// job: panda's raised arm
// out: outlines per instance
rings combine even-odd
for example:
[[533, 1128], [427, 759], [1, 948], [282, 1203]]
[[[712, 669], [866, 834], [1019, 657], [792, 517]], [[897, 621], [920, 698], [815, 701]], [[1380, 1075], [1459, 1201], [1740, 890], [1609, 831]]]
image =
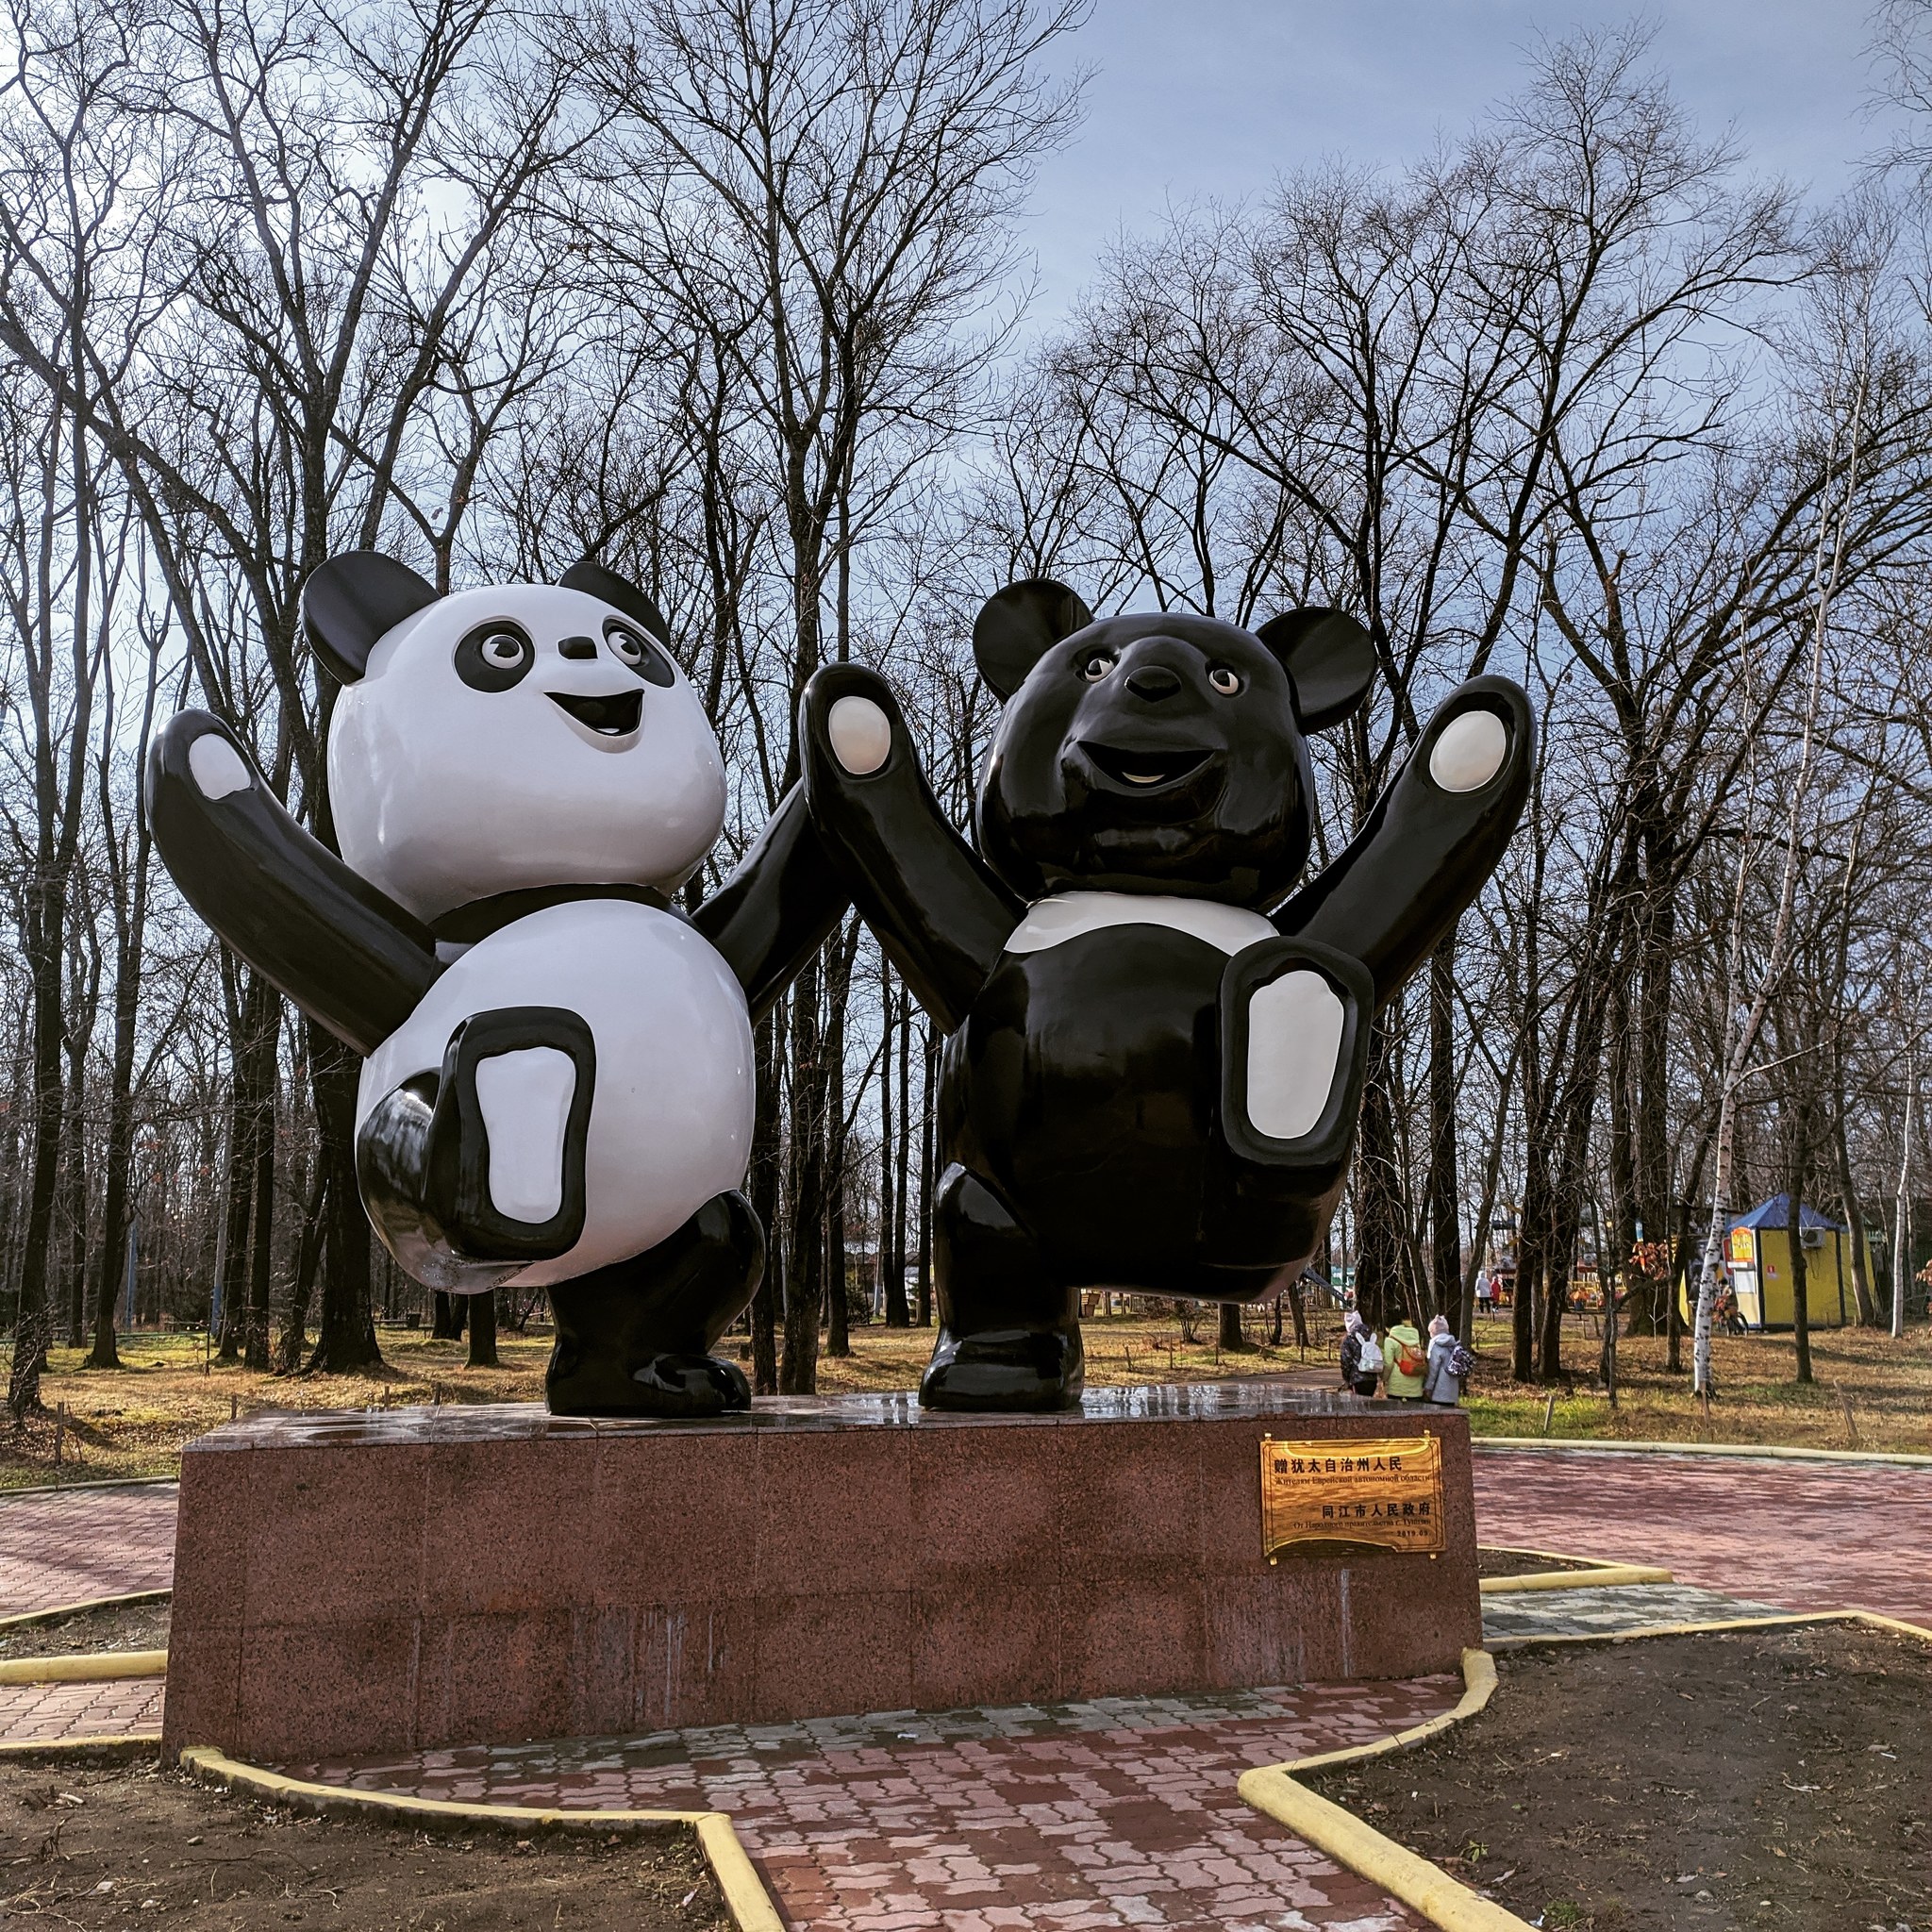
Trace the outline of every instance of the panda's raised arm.
[[1477, 894], [1503, 855], [1527, 798], [1535, 750], [1534, 719], [1526, 695], [1517, 685], [1499, 676], [1480, 676], [1460, 686], [1435, 714], [1407, 762], [1347, 849], [1274, 915], [1282, 934], [1315, 941], [1353, 956], [1370, 969], [1378, 1008], [1400, 990]]
[[802, 705], [805, 789], [819, 835], [843, 873], [857, 906], [925, 1010], [949, 1033], [959, 1026], [1000, 957], [1024, 909], [953, 828], [929, 790], [898, 705], [885, 680], [863, 667], [842, 663], [821, 669], [808, 687]]
[[258, 774], [232, 733], [209, 713], [188, 709], [172, 718], [151, 745], [145, 776], [146, 808], [152, 833], [165, 865], [192, 908], [232, 950], [273, 982], [305, 1012], [364, 1056], [371, 1053], [406, 1020], [439, 974], [432, 936], [413, 917], [363, 879], [293, 821]]
[[729, 964], [743, 988], [754, 1024], [759, 1022], [841, 920], [852, 898], [841, 871], [835, 865], [812, 825], [802, 786], [794, 786], [782, 799], [762, 832], [725, 882], [695, 910], [691, 922]]

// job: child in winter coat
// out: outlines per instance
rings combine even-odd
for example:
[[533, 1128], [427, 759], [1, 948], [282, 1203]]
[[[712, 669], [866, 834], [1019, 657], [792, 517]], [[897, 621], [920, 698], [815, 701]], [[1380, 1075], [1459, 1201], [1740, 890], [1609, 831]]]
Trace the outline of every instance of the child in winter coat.
[[1430, 1340], [1428, 1344], [1423, 1393], [1424, 1400], [1439, 1406], [1457, 1406], [1462, 1394], [1462, 1378], [1457, 1369], [1457, 1359], [1461, 1350], [1446, 1318], [1438, 1314], [1429, 1324]]
[[1382, 1357], [1372, 1330], [1367, 1327], [1359, 1314], [1352, 1310], [1344, 1317], [1344, 1333], [1341, 1352], [1341, 1377], [1344, 1388], [1357, 1396], [1373, 1397], [1377, 1391]]
[[1384, 1352], [1386, 1366], [1386, 1392], [1391, 1400], [1420, 1400], [1423, 1396], [1428, 1360], [1422, 1337], [1411, 1320], [1406, 1316], [1389, 1329]]

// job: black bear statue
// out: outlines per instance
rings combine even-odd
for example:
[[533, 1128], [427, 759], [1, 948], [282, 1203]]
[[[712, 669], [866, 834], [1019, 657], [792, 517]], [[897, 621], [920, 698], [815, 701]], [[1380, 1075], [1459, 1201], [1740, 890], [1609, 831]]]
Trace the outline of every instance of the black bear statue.
[[947, 1036], [940, 1075], [933, 1249], [941, 1329], [920, 1396], [933, 1409], [1047, 1412], [1077, 1407], [1084, 1385], [1078, 1295], [1091, 1287], [1248, 1304], [1283, 1289], [1318, 1252], [1344, 1180], [1361, 1099], [1373, 1014], [1395, 995], [1477, 892], [1504, 852], [1528, 794], [1535, 724], [1524, 692], [1501, 676], [1474, 677], [1447, 697], [1346, 850], [1297, 891], [1311, 842], [1314, 788], [1307, 735], [1343, 723], [1366, 699], [1377, 667], [1370, 636], [1343, 612], [1305, 608], [1249, 631], [1212, 618], [1169, 612], [1095, 620], [1067, 586], [1037, 578], [1003, 589], [981, 610], [973, 638], [979, 672], [1005, 706], [975, 797], [976, 852], [955, 831], [931, 793], [891, 689], [873, 671], [847, 663], [821, 669], [803, 698], [806, 795], [820, 841], [914, 995]]

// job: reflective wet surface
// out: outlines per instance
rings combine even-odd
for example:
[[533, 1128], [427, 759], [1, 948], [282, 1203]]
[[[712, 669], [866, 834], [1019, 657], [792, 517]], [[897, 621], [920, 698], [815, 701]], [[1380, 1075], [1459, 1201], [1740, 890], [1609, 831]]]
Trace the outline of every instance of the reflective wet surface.
[[731, 1434], [918, 1427], [922, 1430], [1074, 1427], [1104, 1423], [1184, 1420], [1223, 1421], [1276, 1416], [1374, 1417], [1378, 1422], [1395, 1422], [1400, 1411], [1340, 1392], [1250, 1381], [1107, 1388], [1088, 1391], [1078, 1411], [1054, 1415], [945, 1414], [923, 1410], [914, 1393], [757, 1397], [751, 1412], [693, 1421], [638, 1418], [611, 1420], [554, 1417], [540, 1404], [457, 1405], [319, 1412], [264, 1411], [219, 1428], [192, 1446], [192, 1451], [308, 1446], [343, 1447], [367, 1443], [448, 1444], [699, 1432]]

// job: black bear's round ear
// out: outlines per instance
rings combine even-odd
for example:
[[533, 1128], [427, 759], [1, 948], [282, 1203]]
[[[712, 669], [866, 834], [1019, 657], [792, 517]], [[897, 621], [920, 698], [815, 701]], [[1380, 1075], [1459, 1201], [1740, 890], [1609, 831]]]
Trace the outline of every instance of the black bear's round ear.
[[582, 591], [616, 608], [635, 621], [666, 646], [672, 642], [669, 626], [652, 597], [626, 579], [588, 557], [571, 567], [559, 580], [559, 587]]
[[983, 607], [974, 625], [973, 644], [976, 664], [985, 682], [1002, 701], [1011, 696], [1048, 648], [1094, 622], [1091, 610], [1074, 591], [1054, 579], [1042, 578], [1016, 582], [995, 593]]
[[1287, 669], [1293, 688], [1297, 715], [1305, 731], [1324, 731], [1351, 717], [1367, 696], [1377, 670], [1374, 642], [1362, 625], [1345, 611], [1311, 606], [1277, 616], [1261, 626], [1257, 634]]
[[416, 612], [440, 600], [433, 585], [406, 564], [375, 551], [351, 551], [328, 559], [309, 575], [301, 591], [300, 608], [305, 636], [319, 660], [337, 680], [346, 685], [361, 679], [371, 652], [381, 636]]

